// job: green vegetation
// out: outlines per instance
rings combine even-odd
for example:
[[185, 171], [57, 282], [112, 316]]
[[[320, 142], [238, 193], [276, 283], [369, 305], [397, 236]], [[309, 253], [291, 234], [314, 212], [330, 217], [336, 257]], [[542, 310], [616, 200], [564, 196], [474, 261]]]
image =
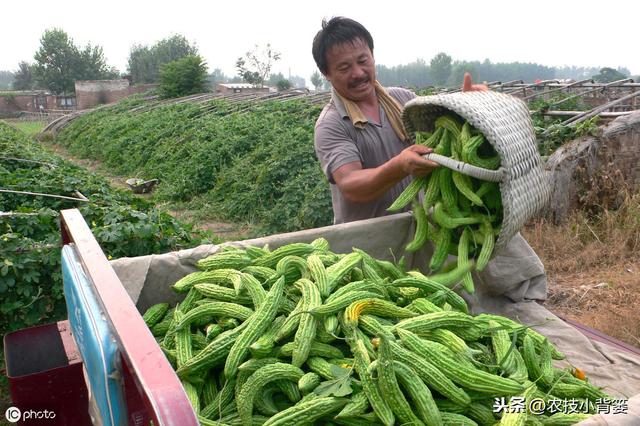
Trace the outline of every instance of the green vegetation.
[[129, 99], [117, 105], [87, 114], [75, 120], [58, 135], [57, 141], [76, 155], [97, 159], [117, 174], [161, 179], [155, 198], [159, 202], [189, 202], [189, 207], [201, 209], [211, 219], [250, 223], [259, 233], [282, 232], [328, 225], [332, 219], [329, 186], [318, 164], [313, 147], [313, 127], [322, 107], [303, 101], [269, 101], [261, 103], [231, 103], [221, 100], [213, 100], [203, 104], [183, 104], [163, 105]]
[[16, 121], [8, 123], [12, 126], [26, 134], [28, 136], [32, 136], [37, 134], [43, 130], [47, 123], [43, 121], [34, 121], [30, 122], [24, 121]]
[[161, 98], [174, 98], [193, 94], [206, 92], [207, 78], [207, 69], [206, 64], [200, 56], [190, 55], [169, 63], [161, 67], [161, 74], [159, 91]]
[[[61, 29], [46, 29], [40, 40], [41, 45], [34, 56], [35, 62], [33, 66], [21, 63], [19, 72], [25, 74], [21, 78], [31, 81], [33, 77], [35, 87], [46, 88], [55, 94], [70, 94], [75, 92], [75, 80], [84, 80], [111, 79], [118, 76], [118, 71], [107, 66], [102, 47], [88, 44], [83, 48], [77, 47], [66, 32]], [[22, 87], [26, 89], [33, 87]], [[29, 73], [33, 74], [32, 78]]]
[[600, 69], [599, 73], [593, 76], [594, 81], [603, 83], [607, 83], [624, 79], [629, 77], [629, 73], [625, 74], [619, 71], [608, 67]]
[[629, 70], [621, 66], [617, 69], [593, 67], [579, 67], [573, 66], [553, 67], [532, 63], [512, 62], [508, 63], [492, 62], [488, 59], [482, 61], [454, 60], [445, 53], [438, 53], [430, 61], [420, 58], [410, 63], [391, 66], [378, 64], [376, 68], [378, 80], [385, 86], [411, 86], [420, 88], [435, 85], [445, 85], [449, 87], [457, 87], [461, 85], [464, 73], [469, 71], [476, 82], [490, 82], [497, 81], [506, 82], [516, 80], [521, 80], [525, 82], [533, 82], [537, 80], [568, 79], [579, 80], [592, 77], [599, 81], [606, 81], [601, 79], [620, 79], [630, 75]]
[[14, 74], [12, 71], [6, 70], [0, 70], [0, 90], [8, 90], [12, 89], [12, 85], [14, 78]]
[[[0, 152], [4, 153], [0, 161], [0, 180], [4, 189], [77, 197], [77, 190], [92, 201], [88, 203], [47, 197], [5, 193], [0, 195], [0, 222], [0, 334], [47, 321], [55, 321], [66, 316], [61, 280], [60, 251], [59, 210], [78, 207], [104, 251], [110, 257], [136, 256], [170, 251], [194, 246], [200, 243], [202, 235], [192, 235], [190, 227], [179, 223], [168, 214], [147, 201], [126, 192], [113, 189], [103, 178], [94, 175], [46, 151], [38, 144], [17, 130], [0, 122]], [[10, 158], [33, 160], [38, 162], [17, 161]]]
[[537, 139], [540, 155], [546, 158], [562, 145], [567, 142], [586, 135], [595, 135], [598, 128], [597, 124], [599, 117], [596, 116], [590, 119], [577, 123], [574, 127], [561, 124], [568, 117], [549, 117], [541, 114], [551, 108], [575, 111], [583, 111], [589, 109], [580, 98], [572, 98], [568, 95], [558, 95], [548, 100], [539, 99], [529, 104], [529, 109], [535, 112], [531, 115]]
[[184, 36], [176, 34], [160, 41], [151, 46], [141, 45], [134, 45], [131, 49], [127, 67], [134, 83], [154, 83], [159, 81], [160, 77], [160, 70], [163, 65], [190, 55], [198, 55], [198, 50], [194, 43], [193, 47]]
[[34, 75], [35, 69], [35, 65], [29, 63], [25, 61], [21, 61], [18, 65], [18, 69], [15, 74], [12, 84], [13, 90], [29, 90], [35, 87]]
[[269, 76], [272, 66], [281, 58], [281, 54], [273, 49], [268, 42], [265, 47], [260, 49], [256, 44], [252, 50], [246, 52], [245, 56], [238, 58], [236, 62], [236, 67], [238, 74], [244, 81], [257, 87], [262, 87]]

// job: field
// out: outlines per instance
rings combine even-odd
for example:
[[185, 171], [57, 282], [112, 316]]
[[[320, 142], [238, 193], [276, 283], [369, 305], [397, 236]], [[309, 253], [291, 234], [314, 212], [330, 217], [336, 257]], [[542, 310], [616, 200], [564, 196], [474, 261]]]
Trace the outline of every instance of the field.
[[[79, 208], [109, 258], [165, 252], [193, 246], [205, 241], [217, 241], [211, 234], [193, 231], [190, 225], [180, 222], [150, 202], [113, 187], [102, 177], [94, 174], [50, 152], [24, 133], [0, 121], [0, 151], [4, 154], [0, 164], [0, 179], [3, 188], [78, 198], [79, 193], [91, 199], [90, 204], [79, 200], [3, 193], [0, 197], [0, 210], [11, 214], [0, 216], [0, 227], [2, 235], [0, 278], [0, 334], [26, 327], [56, 321], [67, 317], [62, 290], [60, 263], [60, 235], [58, 219], [60, 209], [75, 207]], [[0, 380], [0, 409], [9, 402], [4, 374]]]
[[8, 123], [28, 136], [32, 136], [38, 134], [43, 130], [47, 123], [43, 121], [27, 121], [11, 120], [7, 120]]

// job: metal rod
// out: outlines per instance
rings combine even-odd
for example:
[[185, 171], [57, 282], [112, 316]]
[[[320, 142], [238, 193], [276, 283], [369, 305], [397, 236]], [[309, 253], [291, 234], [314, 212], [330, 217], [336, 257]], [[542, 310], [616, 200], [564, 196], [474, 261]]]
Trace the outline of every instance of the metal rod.
[[40, 196], [55, 198], [70, 200], [77, 201], [88, 202], [89, 200], [81, 194], [76, 191], [83, 198], [78, 198], [49, 194], [39, 193], [23, 191], [19, 191], [3, 189], [0, 188], [0, 193], [9, 193], [25, 195]]

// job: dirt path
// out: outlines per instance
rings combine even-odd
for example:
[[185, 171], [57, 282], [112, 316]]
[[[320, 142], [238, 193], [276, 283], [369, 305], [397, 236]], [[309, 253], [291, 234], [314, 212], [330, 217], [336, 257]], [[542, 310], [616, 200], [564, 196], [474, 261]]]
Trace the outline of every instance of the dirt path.
[[[189, 210], [181, 210], [169, 208], [168, 212], [177, 219], [193, 224], [194, 228], [209, 231], [215, 235], [226, 241], [239, 239], [251, 232], [248, 227], [228, 222], [208, 220], [202, 220], [196, 212]], [[86, 169], [107, 179], [113, 187], [129, 191], [130, 189], [126, 182], [127, 177], [116, 176], [110, 173], [99, 161], [75, 157], [64, 147], [58, 144], [50, 143], [42, 144], [56, 154]], [[138, 196], [150, 200], [153, 198], [152, 194], [135, 194]]]

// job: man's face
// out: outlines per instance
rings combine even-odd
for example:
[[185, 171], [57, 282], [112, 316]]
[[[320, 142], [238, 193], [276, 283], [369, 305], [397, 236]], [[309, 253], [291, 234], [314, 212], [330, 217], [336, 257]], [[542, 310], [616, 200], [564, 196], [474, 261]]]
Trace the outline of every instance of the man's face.
[[334, 89], [341, 95], [353, 101], [362, 101], [375, 93], [375, 62], [371, 51], [363, 39], [357, 39], [352, 42], [338, 44], [331, 47], [326, 54], [328, 69], [326, 77], [331, 83]]

